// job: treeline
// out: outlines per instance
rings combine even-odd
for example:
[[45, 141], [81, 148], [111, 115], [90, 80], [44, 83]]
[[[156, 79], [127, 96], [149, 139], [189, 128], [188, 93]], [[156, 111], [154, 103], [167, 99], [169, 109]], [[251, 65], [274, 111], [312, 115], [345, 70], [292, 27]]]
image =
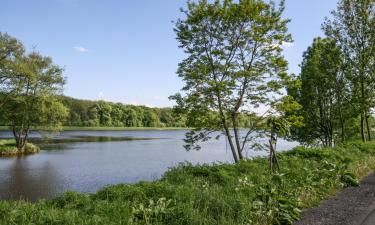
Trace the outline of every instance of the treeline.
[[[186, 115], [182, 114], [176, 114], [172, 108], [154, 108], [143, 106], [130, 105], [119, 103], [115, 103], [104, 101], [94, 101], [77, 99], [65, 96], [61, 96], [61, 101], [68, 109], [68, 116], [63, 124], [67, 126], [105, 127], [189, 127], [193, 125], [191, 122], [186, 119]], [[250, 119], [244, 115], [240, 115], [239, 123], [241, 127], [248, 127], [250, 123]]]
[[127, 105], [120, 103], [115, 103], [103, 101], [97, 101], [81, 100], [63, 96], [61, 99], [63, 103], [69, 110], [69, 114], [64, 123], [65, 126], [81, 126], [96, 127], [100, 126], [105, 127], [186, 127], [186, 120], [184, 116], [176, 116], [173, 112], [171, 108], [152, 108], [144, 106]]
[[[195, 121], [193, 130], [187, 137], [189, 147], [198, 145], [200, 141], [208, 140], [213, 131], [222, 131], [226, 137], [235, 162], [242, 160], [245, 146], [249, 146], [253, 150], [257, 148], [269, 150], [270, 167], [278, 164], [275, 154], [276, 145], [278, 138], [288, 138], [307, 145], [326, 146], [330, 147], [354, 139], [360, 139], [364, 142], [373, 140], [373, 113], [375, 103], [375, 0], [338, 0], [337, 9], [332, 12], [332, 16], [323, 22], [322, 27], [325, 37], [316, 39], [304, 54], [299, 76], [287, 73], [288, 63], [282, 53], [284, 44], [294, 42], [288, 30], [289, 19], [284, 19], [285, 1], [281, 1], [276, 5], [274, 1], [215, 1], [211, 3], [202, 0], [190, 4], [183, 10], [186, 18], [177, 20], [175, 27], [177, 39], [186, 56], [179, 65], [177, 72], [184, 82], [183, 90], [172, 97], [178, 102], [176, 108], [186, 113], [188, 120]], [[238, 115], [250, 115], [256, 113], [261, 119], [255, 117], [244, 138], [237, 129], [239, 119]], [[260, 142], [259, 134], [269, 139], [265, 144]], [[215, 116], [210, 116], [209, 111], [220, 112]], [[266, 111], [262, 116], [259, 111]], [[261, 105], [263, 110], [257, 110]]]
[[304, 54], [301, 66], [301, 74], [297, 79], [301, 84], [297, 89], [289, 89], [289, 94], [295, 98], [303, 107], [296, 113], [304, 118], [304, 126], [293, 130], [294, 138], [303, 143], [312, 144], [320, 143], [325, 146], [332, 146], [338, 143], [343, 143], [350, 139], [359, 139], [370, 142], [373, 138], [373, 110], [375, 106], [375, 13], [375, 1], [364, 1], [340, 0], [337, 8], [332, 14], [332, 19], [326, 19], [322, 27], [327, 37], [314, 39], [313, 43]]

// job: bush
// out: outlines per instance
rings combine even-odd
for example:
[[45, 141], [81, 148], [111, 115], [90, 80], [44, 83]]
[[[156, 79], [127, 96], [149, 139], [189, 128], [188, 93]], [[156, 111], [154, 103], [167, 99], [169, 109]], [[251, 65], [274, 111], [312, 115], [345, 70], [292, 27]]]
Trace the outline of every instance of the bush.
[[19, 151], [16, 147], [16, 144], [14, 140], [0, 140], [0, 156], [8, 156], [22, 154], [34, 154], [39, 152], [40, 150], [38, 147], [30, 143], [27, 143], [25, 146], [23, 151]]

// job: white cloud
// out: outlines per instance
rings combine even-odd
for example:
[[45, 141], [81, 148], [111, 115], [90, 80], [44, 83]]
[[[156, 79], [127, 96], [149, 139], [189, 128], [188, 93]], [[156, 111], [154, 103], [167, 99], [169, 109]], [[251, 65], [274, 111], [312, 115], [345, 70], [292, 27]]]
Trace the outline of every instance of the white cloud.
[[101, 91], [98, 93], [98, 97], [101, 98], [102, 98], [104, 94], [103, 91]]
[[73, 47], [74, 50], [81, 53], [85, 53], [89, 51], [88, 49], [81, 46], [77, 46]]

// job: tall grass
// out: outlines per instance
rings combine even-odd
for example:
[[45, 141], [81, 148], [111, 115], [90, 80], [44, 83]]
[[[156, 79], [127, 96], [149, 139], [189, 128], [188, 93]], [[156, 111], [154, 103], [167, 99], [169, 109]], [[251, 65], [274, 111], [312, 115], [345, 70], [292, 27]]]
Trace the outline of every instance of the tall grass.
[[183, 164], [166, 172], [162, 179], [154, 182], [142, 182], [132, 185], [122, 184], [105, 187], [94, 194], [81, 194], [73, 192], [66, 193], [50, 201], [41, 200], [35, 203], [20, 201], [0, 201], [0, 224], [7, 224], [168, 224], [172, 225], [211, 224], [227, 224], [231, 225], [246, 224], [290, 224], [299, 218], [303, 209], [315, 206], [323, 199], [344, 187], [358, 185], [358, 180], [375, 169], [375, 143], [352, 143], [330, 149], [308, 148], [298, 147], [293, 150], [279, 155], [282, 170], [274, 175], [269, 172], [266, 159], [258, 158], [233, 165], [226, 164], [194, 166], [187, 164]]
[[17, 149], [15, 141], [12, 139], [10, 140], [0, 140], [0, 157], [3, 156], [9, 156], [21, 154], [33, 154], [39, 152], [39, 148], [36, 146], [30, 143], [27, 143], [22, 151], [20, 151]]

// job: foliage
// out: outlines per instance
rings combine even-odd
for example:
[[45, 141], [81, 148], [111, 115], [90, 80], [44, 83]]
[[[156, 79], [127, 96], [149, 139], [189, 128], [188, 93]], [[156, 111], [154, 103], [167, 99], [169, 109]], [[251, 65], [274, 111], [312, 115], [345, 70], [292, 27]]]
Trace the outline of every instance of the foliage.
[[23, 44], [16, 39], [6, 34], [0, 34], [0, 118], [12, 129], [15, 139], [17, 148], [19, 152], [26, 152], [28, 135], [30, 128], [42, 127], [45, 130], [54, 130], [59, 128], [67, 113], [67, 109], [57, 100], [56, 96], [61, 93], [65, 80], [62, 75], [63, 69], [54, 64], [50, 57], [45, 57], [34, 51], [28, 54], [25, 51]]
[[[62, 103], [68, 108], [69, 114], [63, 125], [67, 126], [82, 127], [79, 129], [85, 129], [85, 127], [100, 127], [104, 128], [109, 127], [118, 128], [174, 128], [172, 127], [179, 128], [187, 127], [190, 125], [186, 120], [186, 116], [182, 114], [177, 114], [170, 108], [152, 108], [144, 106], [127, 105], [120, 103], [115, 103], [103, 101], [98, 101], [82, 100], [64, 96], [60, 96]], [[239, 127], [248, 127], [250, 123], [249, 117], [244, 115], [239, 115]], [[2, 124], [6, 124], [6, 122], [0, 122]]]
[[297, 78], [301, 81], [301, 86], [288, 90], [290, 95], [294, 97], [302, 107], [297, 114], [303, 117], [304, 121], [304, 126], [299, 128], [295, 126], [293, 130], [293, 138], [303, 143], [311, 144], [320, 143], [326, 146], [331, 146], [336, 143], [343, 142], [348, 138], [347, 125], [350, 118], [355, 117], [350, 101], [350, 94], [348, 93], [347, 80], [342, 71], [342, 53], [334, 40], [326, 38], [315, 38], [312, 45], [303, 55], [303, 61], [301, 65], [301, 75]]
[[30, 143], [27, 143], [24, 148], [22, 152], [18, 151], [17, 147], [16, 146], [16, 142], [13, 140], [0, 140], [0, 156], [8, 156], [20, 154], [31, 154], [38, 153], [40, 149], [36, 146]]
[[159, 180], [152, 182], [142, 182], [131, 185], [122, 184], [105, 187], [94, 194], [81, 194], [73, 192], [66, 193], [59, 197], [49, 201], [41, 200], [35, 203], [20, 201], [0, 201], [0, 224], [129, 224], [151, 224], [188, 225], [199, 224], [203, 225], [218, 224], [291, 224], [299, 218], [303, 209], [318, 205], [320, 201], [342, 187], [358, 185], [358, 179], [375, 169], [375, 142], [364, 143], [355, 142], [332, 148], [312, 148], [298, 147], [288, 152], [279, 154], [279, 161], [282, 169], [279, 173], [270, 174], [267, 169], [268, 165], [267, 159], [261, 158], [241, 162], [237, 164], [223, 164], [194, 166], [190, 164], [183, 164], [170, 170]]
[[160, 127], [158, 128], [167, 127], [186, 127], [185, 119], [183, 115], [178, 116], [173, 113], [172, 109], [168, 108], [152, 108], [144, 106], [125, 105], [125, 104], [102, 101], [97, 101], [81, 100], [63, 96], [60, 96], [63, 103], [69, 110], [68, 118], [63, 125], [70, 126], [97, 127]]
[[[18, 64], [17, 59], [25, 53], [24, 46], [16, 39], [12, 37], [5, 33], [5, 34], [0, 32], [0, 108], [5, 104], [8, 99], [9, 95], [17, 90], [17, 83], [12, 78], [16, 75], [14, 71], [15, 67]], [[0, 117], [1, 119], [1, 114]]]
[[185, 82], [182, 92], [172, 97], [177, 103], [176, 111], [186, 113], [188, 125], [197, 129], [187, 135], [187, 148], [196, 148], [197, 142], [208, 140], [212, 132], [219, 131], [226, 136], [235, 161], [243, 159], [243, 151], [248, 140], [255, 131], [254, 127], [258, 121], [253, 121], [248, 130], [248, 135], [242, 138], [239, 129], [239, 115], [247, 115], [253, 119], [257, 108], [261, 106], [267, 108], [282, 94], [282, 90], [288, 77], [286, 73], [287, 64], [282, 55], [282, 45], [287, 42], [292, 42], [291, 37], [287, 32], [287, 25], [289, 20], [281, 18], [284, 10], [284, 1], [277, 7], [273, 1], [267, 2], [260, 0], [247, 0], [236, 2], [231, 0], [210, 2], [202, 0], [197, 2], [188, 1], [187, 10], [182, 10], [187, 18], [177, 20], [175, 30], [180, 46], [188, 56], [179, 65], [177, 73]]
[[324, 31], [328, 37], [336, 41], [343, 54], [342, 55], [343, 65], [342, 69], [346, 76], [348, 82], [352, 105], [351, 106], [360, 117], [360, 129], [362, 141], [371, 140], [371, 130], [370, 117], [371, 111], [375, 104], [374, 98], [375, 94], [375, 4], [375, 0], [340, 0], [336, 10], [332, 12], [333, 19], [327, 19], [323, 26]]
[[65, 81], [62, 75], [62, 69], [54, 65], [51, 58], [42, 56], [35, 52], [26, 55], [22, 55], [17, 58], [17, 62], [13, 66], [12, 73], [7, 74], [12, 82], [17, 84], [16, 90], [7, 92], [7, 88], [1, 91], [8, 96], [7, 102], [0, 109], [3, 118], [11, 128], [13, 132], [18, 150], [22, 151], [27, 141], [29, 132], [31, 127], [43, 127], [46, 129], [51, 129], [58, 128], [67, 114], [66, 108], [54, 97], [62, 91], [62, 87]]
[[144, 206], [142, 203], [137, 206], [132, 208], [132, 215], [130, 219], [130, 224], [138, 224], [143, 223], [146, 225], [150, 225], [160, 223], [159, 221], [160, 221], [164, 220], [165, 216], [168, 212], [168, 209], [172, 207], [170, 207], [172, 201], [170, 200], [166, 200], [166, 198], [159, 198], [156, 203], [151, 199], [149, 202], [148, 206]]

